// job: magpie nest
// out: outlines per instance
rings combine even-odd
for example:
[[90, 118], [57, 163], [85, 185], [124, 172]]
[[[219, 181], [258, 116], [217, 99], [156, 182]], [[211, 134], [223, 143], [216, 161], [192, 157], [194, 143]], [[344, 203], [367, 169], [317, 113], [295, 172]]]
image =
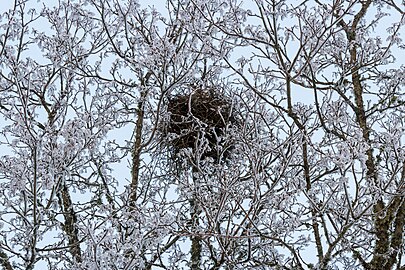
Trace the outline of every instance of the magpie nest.
[[166, 138], [165, 143], [172, 149], [172, 153], [175, 158], [182, 149], [188, 148], [192, 150], [194, 155], [198, 155], [201, 161], [208, 157], [213, 158], [216, 162], [228, 159], [232, 150], [232, 140], [224, 136], [227, 128], [236, 124], [236, 120], [232, 111], [231, 101], [218, 96], [214, 91], [196, 90], [190, 94], [176, 95], [169, 99], [167, 109], [170, 117], [161, 130], [163, 134], [163, 138]]

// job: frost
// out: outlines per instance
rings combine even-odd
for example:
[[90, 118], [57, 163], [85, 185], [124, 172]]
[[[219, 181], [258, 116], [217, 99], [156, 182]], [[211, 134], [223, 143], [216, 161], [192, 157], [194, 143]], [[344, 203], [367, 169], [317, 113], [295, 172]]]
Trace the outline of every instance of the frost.
[[[335, 5], [306, 1], [172, 0], [164, 4], [144, 5], [142, 1], [97, 1], [81, 0], [59, 1], [46, 6], [30, 1], [16, 1], [15, 7], [0, 13], [0, 235], [0, 250], [4, 265], [19, 269], [136, 269], [153, 268], [170, 269], [205, 268], [259, 268], [265, 265], [279, 269], [362, 269], [361, 261], [370, 261], [387, 256], [400, 259], [400, 247], [392, 248], [392, 241], [382, 248], [390, 253], [376, 254], [376, 231], [387, 233], [388, 238], [396, 239], [395, 223], [403, 182], [401, 177], [405, 154], [404, 68], [400, 64], [404, 18], [392, 1], [374, 1], [367, 9], [366, 15], [357, 21], [356, 15], [367, 1], [346, 1]], [[178, 126], [193, 119], [192, 130], [199, 130], [197, 138], [177, 152], [169, 144], [186, 136], [169, 132], [162, 140], [162, 129], [174, 116], [167, 106], [174, 97], [202, 90], [211, 91], [230, 101], [233, 125], [223, 125], [223, 133], [213, 128], [206, 130], [207, 123], [187, 117], [178, 117]], [[214, 150], [218, 156], [229, 151], [229, 158], [202, 158], [203, 154]], [[392, 269], [400, 267], [388, 259], [381, 268]], [[323, 261], [315, 254], [322, 247]], [[390, 224], [379, 227], [382, 218]], [[207, 121], [214, 120], [207, 109]]]

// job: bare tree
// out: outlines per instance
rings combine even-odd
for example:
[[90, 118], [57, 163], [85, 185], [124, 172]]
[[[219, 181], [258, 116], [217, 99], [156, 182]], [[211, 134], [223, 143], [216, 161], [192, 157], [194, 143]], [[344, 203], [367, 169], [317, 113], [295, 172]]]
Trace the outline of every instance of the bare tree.
[[[405, 12], [396, 1], [374, 3], [370, 1], [335, 1], [329, 4], [303, 2], [298, 5], [284, 1], [255, 1], [255, 10], [247, 10], [236, 2], [223, 3], [222, 17], [215, 15], [216, 9], [207, 12], [201, 9], [207, 19], [236, 46], [251, 50], [251, 57], [240, 57], [236, 62], [228, 58], [224, 59], [235, 75], [236, 80], [258, 96], [270, 108], [283, 118], [287, 138], [293, 138], [297, 146], [289, 167], [296, 167], [296, 172], [287, 179], [298, 199], [287, 206], [270, 209], [281, 219], [286, 211], [294, 227], [281, 234], [272, 226], [268, 227], [267, 235], [278, 235], [272, 241], [272, 246], [284, 246], [290, 253], [289, 259], [295, 267], [325, 269], [332, 265], [348, 268], [381, 269], [399, 269], [404, 248], [404, 160], [386, 156], [387, 136], [395, 136], [395, 140], [387, 139], [393, 144], [387, 147], [396, 153], [396, 157], [403, 155], [403, 113], [404, 104], [402, 90], [404, 80], [401, 71], [403, 65], [396, 69], [391, 64], [395, 63], [395, 53], [404, 48], [399, 35]], [[392, 9], [396, 20], [387, 28], [389, 33], [385, 37], [373, 36], [373, 32], [383, 23], [387, 9]], [[299, 252], [307, 244], [317, 251], [317, 265], [307, 263]], [[308, 240], [292, 238], [291, 233], [307, 231]], [[262, 236], [266, 230], [255, 225], [255, 232]], [[375, 13], [375, 18], [369, 19], [366, 14]], [[268, 206], [263, 205], [260, 211], [269, 211]], [[285, 185], [280, 191], [285, 194], [288, 190]], [[281, 183], [273, 182], [276, 190]]]
[[76, 0], [60, 1], [51, 7], [41, 6], [34, 1], [15, 0], [11, 8], [2, 13], [0, 19], [0, 152], [0, 265], [5, 269], [242, 269], [404, 269], [405, 183], [404, 136], [405, 128], [404, 65], [399, 59], [404, 46], [402, 38], [405, 11], [399, 1], [299, 1], [254, 0], [248, 1], [172, 0], [144, 7], [137, 1]]

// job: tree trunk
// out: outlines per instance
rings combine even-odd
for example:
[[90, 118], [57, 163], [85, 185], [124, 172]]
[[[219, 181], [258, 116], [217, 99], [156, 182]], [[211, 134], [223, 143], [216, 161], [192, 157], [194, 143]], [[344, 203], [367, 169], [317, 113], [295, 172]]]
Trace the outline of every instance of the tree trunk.
[[[202, 249], [201, 238], [198, 234], [199, 215], [201, 211], [199, 209], [199, 205], [196, 192], [194, 191], [193, 197], [190, 202], [191, 230], [192, 234], [190, 238], [191, 240], [191, 248], [190, 252], [191, 254], [191, 259], [190, 270], [197, 270], [201, 269], [201, 257]], [[198, 179], [194, 178], [194, 174], [198, 170], [193, 166], [193, 178], [194, 186], [195, 190], [198, 185]]]
[[82, 262], [80, 244], [78, 235], [77, 224], [77, 219], [76, 214], [74, 210], [69, 191], [66, 183], [64, 183], [59, 193], [58, 192], [59, 203], [62, 210], [65, 221], [63, 229], [67, 235], [68, 239], [69, 247], [70, 252], [76, 262]]
[[147, 92], [145, 91], [141, 93], [140, 100], [138, 104], [137, 113], [138, 111], [138, 117], [136, 122], [135, 133], [135, 140], [132, 153], [132, 160], [131, 177], [132, 179], [130, 189], [129, 205], [134, 206], [136, 202], [137, 196], [137, 192], [139, 177], [140, 158], [142, 150], [142, 133], [144, 117], [144, 105]]

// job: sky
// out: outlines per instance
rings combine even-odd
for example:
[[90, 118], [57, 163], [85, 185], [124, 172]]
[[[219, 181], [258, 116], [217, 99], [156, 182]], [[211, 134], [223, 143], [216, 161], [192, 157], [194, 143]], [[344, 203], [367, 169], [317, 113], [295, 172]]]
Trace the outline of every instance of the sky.
[[[130, 179], [129, 160], [128, 160], [114, 167], [117, 172], [119, 172], [119, 177]], [[312, 95], [306, 95], [304, 91], [310, 91], [300, 88], [295, 88], [295, 97], [302, 102], [313, 103]], [[110, 133], [110, 136], [118, 140], [123, 141], [127, 140], [129, 138], [128, 133], [129, 135], [132, 131], [130, 126], [123, 132], [122, 130], [118, 131], [114, 131]], [[27, 4], [38, 5], [45, 5], [54, 3], [54, 0], [40, 1], [38, 2], [33, 0], [29, 0]], [[154, 1], [153, 4], [157, 9], [163, 13], [165, 12], [164, 3], [166, 1]], [[2, 1], [6, 3], [3, 3], [0, 7], [0, 13], [7, 9], [12, 7], [12, 1]], [[4, 155], [6, 150], [4, 146], [0, 145], [0, 149], [1, 155]], [[151, 1], [143, 0], [140, 3], [144, 6], [148, 5]], [[315, 258], [315, 252], [311, 253], [309, 250], [308, 254], [304, 254], [309, 257], [311, 256]], [[387, 28], [391, 21], [389, 17], [383, 21], [387, 24]], [[4, 125], [4, 120], [0, 119], [0, 130]], [[405, 63], [401, 60], [396, 63], [399, 65]], [[43, 31], [47, 31], [50, 30], [45, 28], [44, 26]], [[38, 55], [34, 57], [40, 57], [39, 52], [37, 50]], [[369, 16], [374, 16], [371, 12]], [[38, 26], [41, 30], [40, 22]], [[245, 53], [241, 51], [237, 53]], [[397, 55], [401, 55], [399, 51]], [[30, 51], [29, 54], [33, 54]], [[125, 187], [122, 184], [121, 187]], [[1, 29], [0, 32], [1, 35]]]

